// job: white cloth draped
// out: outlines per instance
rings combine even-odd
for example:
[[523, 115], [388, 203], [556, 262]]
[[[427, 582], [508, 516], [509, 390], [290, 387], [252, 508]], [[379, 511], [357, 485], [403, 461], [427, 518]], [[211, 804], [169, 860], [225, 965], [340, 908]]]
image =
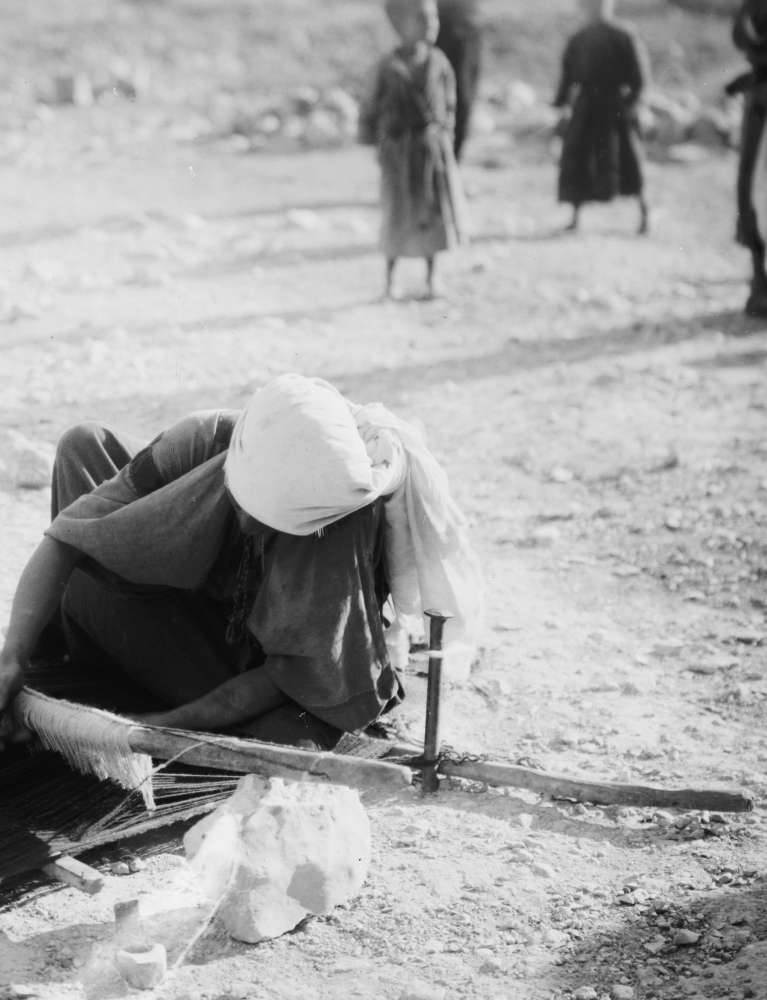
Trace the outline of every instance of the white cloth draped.
[[481, 567], [466, 534], [466, 520], [450, 496], [447, 476], [425, 444], [420, 432], [378, 403], [361, 406], [351, 403], [326, 381], [291, 374], [279, 376], [254, 395], [241, 414], [233, 434], [226, 466], [227, 484], [237, 504], [262, 523], [289, 534], [309, 535], [382, 497], [386, 498], [385, 568], [396, 618], [386, 637], [395, 668], [405, 666], [409, 634], [420, 630], [420, 614], [432, 608], [449, 611], [454, 616], [445, 627], [445, 670], [449, 679], [467, 678], [482, 620], [483, 594]]

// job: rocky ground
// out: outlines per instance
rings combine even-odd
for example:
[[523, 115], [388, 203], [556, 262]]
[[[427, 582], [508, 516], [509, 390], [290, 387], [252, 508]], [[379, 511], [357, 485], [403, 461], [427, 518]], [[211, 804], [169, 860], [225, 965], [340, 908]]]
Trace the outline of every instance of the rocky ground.
[[[154, 129], [129, 104], [60, 111], [0, 162], [2, 286], [0, 426], [48, 447], [74, 421], [97, 416], [148, 437], [190, 409], [240, 405], [254, 388], [283, 370], [323, 375], [356, 400], [379, 399], [423, 427], [468, 515], [487, 576], [487, 628], [471, 681], [446, 694], [446, 738], [454, 747], [513, 758], [529, 755], [556, 772], [674, 785], [727, 783], [752, 789], [759, 809], [746, 817], [689, 816], [551, 802], [530, 794], [454, 784], [428, 803], [415, 791], [390, 799], [365, 795], [376, 844], [368, 882], [350, 906], [269, 944], [249, 948], [211, 935], [151, 995], [162, 998], [460, 997], [505, 1000], [767, 996], [765, 642], [767, 507], [767, 329], [742, 317], [747, 260], [732, 241], [735, 158], [725, 151], [689, 163], [652, 165], [653, 233], [637, 240], [635, 205], [587, 210], [580, 236], [562, 234], [566, 213], [554, 203], [555, 168], [544, 146], [518, 147], [495, 135], [474, 141], [464, 170], [474, 217], [473, 244], [443, 261], [444, 298], [423, 302], [419, 265], [403, 267], [401, 301], [381, 304], [382, 264], [376, 252], [376, 169], [369, 151], [354, 149], [287, 155], [241, 155], [231, 144], [188, 142]], [[107, 998], [125, 991], [103, 968], [115, 900], [140, 896], [154, 935], [176, 960], [207, 909], [176, 845], [152, 853], [143, 872], [113, 877], [96, 898], [64, 890], [0, 914], [0, 980], [9, 996]], [[11, 486], [10, 472], [1, 491], [0, 620], [7, 622], [14, 581], [46, 522], [48, 495]], [[425, 688], [414, 660], [403, 721], [418, 731]]]

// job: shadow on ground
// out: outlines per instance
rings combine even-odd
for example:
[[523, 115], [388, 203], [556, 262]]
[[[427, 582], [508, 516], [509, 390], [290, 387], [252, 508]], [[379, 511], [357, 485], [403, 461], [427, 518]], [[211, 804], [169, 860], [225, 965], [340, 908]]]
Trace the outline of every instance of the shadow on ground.
[[[651, 907], [641, 913], [633, 911], [628, 923], [617, 929], [583, 933], [575, 951], [559, 953], [567, 960], [551, 970], [551, 984], [562, 989], [574, 990], [583, 986], [593, 986], [598, 995], [607, 994], [625, 975], [638, 998], [669, 997], [707, 997], [712, 999], [753, 997], [763, 1000], [767, 995], [767, 885], [762, 880], [748, 887], [700, 892], [683, 901], [666, 900], [669, 909], [657, 915]], [[684, 927], [700, 935], [696, 943], [686, 946], [674, 944], [674, 936]]]

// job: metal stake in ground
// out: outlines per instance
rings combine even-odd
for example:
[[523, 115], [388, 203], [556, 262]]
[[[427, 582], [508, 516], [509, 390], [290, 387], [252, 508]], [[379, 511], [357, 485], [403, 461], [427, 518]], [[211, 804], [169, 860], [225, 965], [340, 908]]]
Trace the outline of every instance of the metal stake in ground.
[[424, 757], [425, 763], [422, 773], [422, 790], [424, 794], [432, 794], [438, 792], [439, 782], [437, 769], [440, 744], [440, 715], [442, 684], [442, 642], [445, 622], [453, 616], [450, 612], [432, 609], [425, 612], [426, 616], [430, 618], [430, 656], [429, 660], [424, 748]]

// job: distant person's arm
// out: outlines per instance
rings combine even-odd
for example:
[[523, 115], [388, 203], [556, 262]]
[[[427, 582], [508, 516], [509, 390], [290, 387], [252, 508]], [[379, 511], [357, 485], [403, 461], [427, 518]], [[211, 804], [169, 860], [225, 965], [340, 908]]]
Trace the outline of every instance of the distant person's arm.
[[560, 80], [553, 103], [554, 108], [564, 108], [569, 104], [572, 89], [575, 83], [574, 75], [572, 71], [573, 51], [572, 40], [567, 46], [564, 53], [562, 63], [562, 70]]
[[651, 75], [649, 53], [643, 42], [638, 37], [634, 36], [629, 39], [629, 50], [626, 61], [626, 73], [625, 96], [628, 105], [633, 106], [638, 102], [642, 94], [649, 85]]
[[[0, 655], [0, 713], [6, 708], [24, 684], [26, 668], [35, 643], [56, 609], [73, 570], [84, 557], [80, 551], [46, 535], [24, 569], [15, 594], [6, 641]], [[0, 725], [0, 749], [4, 740], [13, 737], [7, 722]]]
[[369, 75], [360, 105], [358, 124], [358, 140], [361, 144], [370, 145], [377, 145], [379, 138], [381, 111], [382, 83], [382, 69], [381, 64], [377, 64]]

